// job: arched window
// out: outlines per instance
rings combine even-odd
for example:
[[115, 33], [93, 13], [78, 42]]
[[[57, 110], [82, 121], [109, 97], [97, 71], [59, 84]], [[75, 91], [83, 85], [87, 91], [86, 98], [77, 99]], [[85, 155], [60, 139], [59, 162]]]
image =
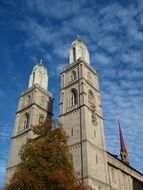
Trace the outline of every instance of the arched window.
[[33, 72], [32, 85], [34, 85], [35, 79], [35, 72]]
[[46, 108], [47, 106], [47, 102], [45, 97], [43, 96], [41, 96], [41, 106]]
[[90, 90], [89, 89], [88, 96], [88, 100], [92, 103], [94, 103], [94, 95], [92, 91]]
[[29, 113], [25, 113], [24, 118], [24, 127], [22, 128], [27, 129], [29, 128], [29, 120], [30, 118]]
[[76, 71], [72, 71], [71, 80], [76, 80]]
[[76, 51], [75, 47], [71, 48], [73, 49], [73, 61], [76, 61]]
[[40, 115], [39, 118], [39, 124], [43, 124], [45, 120], [45, 117], [42, 115]]
[[28, 95], [25, 100], [25, 106], [29, 105], [30, 103], [31, 96], [29, 95]]
[[76, 78], [76, 71], [72, 71], [73, 79], [74, 81]]
[[77, 90], [73, 89], [72, 90], [71, 103], [72, 107], [73, 106], [77, 105], [77, 101], [78, 103], [77, 98]]
[[97, 120], [95, 108], [93, 108], [92, 113], [92, 123], [95, 125], [97, 125]]

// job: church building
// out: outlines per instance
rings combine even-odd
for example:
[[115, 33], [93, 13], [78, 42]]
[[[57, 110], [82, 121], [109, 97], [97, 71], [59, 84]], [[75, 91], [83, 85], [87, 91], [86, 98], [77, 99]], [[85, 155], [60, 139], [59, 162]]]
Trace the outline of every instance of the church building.
[[[97, 190], [143, 190], [143, 174], [131, 167], [129, 163], [127, 150], [125, 146], [124, 140], [121, 128], [119, 123], [120, 142], [121, 148], [120, 152], [121, 160], [107, 151], [105, 144], [104, 128], [102, 112], [102, 107], [100, 99], [99, 78], [96, 72], [92, 67], [90, 63], [90, 56], [87, 48], [84, 42], [78, 37], [77, 37], [75, 41], [71, 44], [69, 52], [69, 63], [63, 69], [61, 73], [60, 107], [60, 120], [63, 125], [66, 132], [69, 137], [69, 141], [68, 142], [71, 153], [71, 158], [73, 161], [76, 174], [76, 177], [84, 182], [88, 187], [88, 189]], [[52, 114], [52, 94], [47, 90], [48, 84], [48, 75], [46, 69], [41, 60], [33, 69], [31, 76], [30, 75], [28, 90], [22, 93], [19, 99], [18, 107], [13, 135], [12, 139], [12, 143], [6, 175], [5, 182], [7, 184], [14, 171], [15, 168], [20, 161], [18, 154], [20, 147], [25, 143], [28, 138], [34, 138], [31, 129], [31, 125], [36, 125], [41, 120], [43, 121], [47, 115]]]

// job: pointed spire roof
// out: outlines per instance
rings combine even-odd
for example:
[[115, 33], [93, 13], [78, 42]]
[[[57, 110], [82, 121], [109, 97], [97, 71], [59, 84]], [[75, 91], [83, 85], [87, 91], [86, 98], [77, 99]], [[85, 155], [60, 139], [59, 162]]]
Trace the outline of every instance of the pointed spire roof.
[[48, 84], [48, 76], [47, 69], [43, 63], [43, 61], [44, 60], [40, 59], [37, 64], [33, 67], [32, 73], [31, 73], [29, 81], [29, 86], [28, 86], [29, 88], [35, 85], [36, 84], [40, 85], [41, 87], [47, 90]]
[[90, 59], [88, 50], [86, 45], [81, 39], [79, 35], [77, 35], [75, 39], [71, 44], [69, 54], [69, 62], [70, 64], [75, 63], [78, 59], [82, 59], [86, 63], [90, 65]]
[[118, 121], [119, 128], [120, 142], [120, 151], [121, 159], [125, 164], [129, 165], [128, 154], [124, 141], [123, 134], [121, 129], [119, 119]]
[[120, 151], [127, 153], [127, 152], [124, 141], [123, 134], [121, 129], [119, 119], [118, 121], [119, 128], [120, 140]]

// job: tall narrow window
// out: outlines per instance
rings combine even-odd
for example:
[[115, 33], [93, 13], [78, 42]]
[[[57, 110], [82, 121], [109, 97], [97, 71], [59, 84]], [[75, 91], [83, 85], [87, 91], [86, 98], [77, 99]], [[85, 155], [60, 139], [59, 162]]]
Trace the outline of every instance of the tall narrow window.
[[99, 159], [97, 155], [96, 156], [96, 164], [100, 163], [99, 162]]
[[45, 119], [43, 115], [40, 115], [39, 120], [39, 124], [42, 125], [44, 123]]
[[73, 61], [76, 61], [76, 50], [74, 46], [73, 49]]
[[31, 99], [30, 95], [28, 95], [25, 100], [25, 106], [29, 105], [30, 103], [30, 99]]
[[72, 71], [72, 79], [75, 80], [76, 80], [76, 71]]
[[77, 105], [77, 92], [74, 88], [72, 91], [72, 93], [71, 102], [72, 106]]
[[76, 80], [76, 71], [72, 71], [71, 77], [71, 81]]
[[94, 129], [94, 135], [96, 138], [96, 131]]
[[92, 111], [92, 123], [95, 125], [97, 125], [97, 119], [96, 115], [95, 106]]
[[88, 100], [92, 103], [94, 103], [94, 95], [92, 91], [90, 90], [89, 89], [88, 96]]
[[71, 136], [73, 136], [73, 128], [71, 128]]
[[29, 127], [29, 119], [30, 117], [28, 113], [25, 113], [24, 120], [24, 129], [28, 129]]
[[41, 96], [41, 101], [40, 105], [45, 108], [47, 108], [47, 102], [45, 97], [43, 96]]
[[33, 72], [33, 76], [32, 85], [34, 85], [35, 77], [35, 72]]

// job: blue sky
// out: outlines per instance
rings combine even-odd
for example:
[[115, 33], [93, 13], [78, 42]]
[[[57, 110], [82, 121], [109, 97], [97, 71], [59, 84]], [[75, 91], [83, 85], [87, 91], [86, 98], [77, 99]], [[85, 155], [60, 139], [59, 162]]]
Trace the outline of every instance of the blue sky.
[[[28, 85], [29, 76], [34, 65], [42, 58], [48, 69], [49, 77], [49, 90], [54, 94], [54, 113], [56, 117], [59, 113], [59, 106], [60, 72], [62, 67], [68, 63], [68, 54], [69, 46], [79, 33], [82, 40], [86, 43], [90, 53], [91, 64], [100, 76], [100, 85], [103, 109], [106, 140], [107, 147], [109, 152], [119, 155], [119, 137], [117, 123], [117, 119], [120, 119], [121, 125], [123, 131], [131, 165], [143, 173], [143, 121], [143, 87], [143, 36], [140, 29], [135, 0], [72, 0], [68, 1], [62, 0], [1, 0], [0, 3], [0, 96], [1, 103], [0, 110], [0, 188], [2, 185], [10, 147], [11, 139], [15, 117], [15, 113], [17, 108], [18, 98], [23, 91], [27, 89]], [[138, 0], [140, 15], [143, 23], [143, 2]]]

